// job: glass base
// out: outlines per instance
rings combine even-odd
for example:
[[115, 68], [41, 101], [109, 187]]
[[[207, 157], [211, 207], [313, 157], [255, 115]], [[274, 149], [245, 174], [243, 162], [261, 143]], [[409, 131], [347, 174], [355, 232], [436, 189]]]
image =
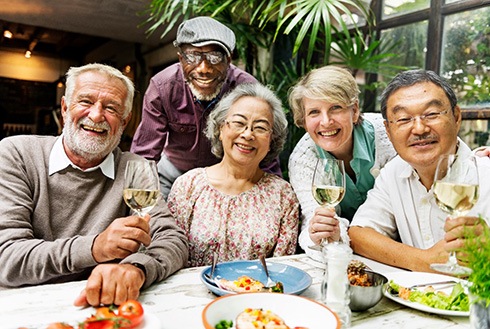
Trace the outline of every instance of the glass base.
[[450, 263], [444, 263], [432, 264], [430, 265], [431, 269], [432, 269], [439, 272], [449, 274], [456, 276], [468, 276], [472, 273], [471, 269], [460, 265], [449, 262]]

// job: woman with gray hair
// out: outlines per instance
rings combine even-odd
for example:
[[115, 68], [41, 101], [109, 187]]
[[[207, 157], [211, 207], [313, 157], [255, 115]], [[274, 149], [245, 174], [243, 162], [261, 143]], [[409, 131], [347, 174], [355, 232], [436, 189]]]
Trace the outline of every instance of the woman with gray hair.
[[267, 164], [277, 157], [283, 147], [287, 133], [287, 122], [281, 102], [270, 89], [260, 84], [241, 84], [222, 99], [209, 116], [205, 133], [212, 145], [212, 152], [222, 160], [211, 167], [193, 169], [180, 177], [175, 181], [168, 198], [168, 205], [178, 224], [186, 232], [190, 242], [189, 266], [211, 265], [214, 251], [218, 253], [220, 261], [229, 261], [239, 259], [256, 259], [262, 254], [268, 257], [292, 254], [296, 251], [299, 217], [299, 204], [291, 185], [279, 176], [267, 173], [260, 169], [260, 164]]

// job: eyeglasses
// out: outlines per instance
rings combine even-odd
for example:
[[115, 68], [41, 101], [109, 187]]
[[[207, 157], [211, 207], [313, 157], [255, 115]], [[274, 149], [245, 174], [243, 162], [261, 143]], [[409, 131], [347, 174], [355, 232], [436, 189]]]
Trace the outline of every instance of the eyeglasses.
[[[256, 136], [265, 136], [271, 133], [272, 132], [270, 128], [268, 127], [263, 123], [255, 123], [250, 126], [250, 129], [252, 133]], [[226, 125], [227, 123], [230, 128], [230, 129], [236, 133], [240, 134], [246, 131], [249, 127], [248, 123], [243, 121], [230, 121], [226, 120]]]
[[407, 129], [413, 126], [414, 122], [418, 118], [426, 124], [433, 124], [438, 122], [441, 118], [441, 116], [446, 114], [450, 111], [448, 110], [443, 110], [445, 111], [435, 112], [431, 112], [426, 114], [415, 116], [400, 117], [400, 118], [393, 120], [386, 120], [390, 123], [394, 124], [399, 128]]
[[210, 64], [215, 65], [223, 62], [225, 58], [225, 56], [222, 52], [218, 51], [212, 51], [210, 52], [182, 52], [181, 54], [184, 58], [187, 63], [191, 65], [197, 65], [201, 63], [205, 58]]

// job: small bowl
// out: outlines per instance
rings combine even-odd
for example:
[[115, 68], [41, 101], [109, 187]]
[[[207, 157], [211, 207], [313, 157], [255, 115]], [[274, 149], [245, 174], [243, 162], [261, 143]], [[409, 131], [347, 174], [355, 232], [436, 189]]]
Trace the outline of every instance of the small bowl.
[[358, 312], [364, 311], [376, 305], [380, 301], [383, 296], [383, 290], [384, 284], [388, 282], [388, 279], [384, 276], [378, 273], [370, 271], [364, 271], [368, 274], [369, 280], [373, 282], [373, 286], [366, 287], [362, 286], [350, 285], [350, 290], [351, 294], [349, 308], [350, 306], [351, 311]]

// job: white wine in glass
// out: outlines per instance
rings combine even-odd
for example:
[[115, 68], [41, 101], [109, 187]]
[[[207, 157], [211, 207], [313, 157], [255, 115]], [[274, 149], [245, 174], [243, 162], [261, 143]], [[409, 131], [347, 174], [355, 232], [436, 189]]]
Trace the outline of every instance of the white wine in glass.
[[[472, 156], [466, 157], [458, 157], [458, 155], [451, 154], [447, 155], [443, 155], [439, 158], [434, 179], [433, 190], [435, 200], [439, 208], [446, 212], [452, 217], [459, 217], [464, 215], [471, 210], [478, 200], [479, 192], [479, 183], [476, 159]], [[451, 252], [449, 256], [448, 262], [441, 264], [431, 264], [431, 268], [437, 271], [458, 276], [466, 276], [471, 274], [471, 269], [458, 264], [455, 252]]]
[[143, 217], [154, 207], [157, 202], [160, 195], [158, 174], [156, 164], [154, 161], [144, 160], [132, 160], [127, 162], [125, 173], [125, 181], [123, 194], [123, 198], [125, 202], [138, 216]]
[[[343, 160], [319, 158], [317, 162], [313, 176], [312, 185], [312, 192], [314, 198], [320, 206], [334, 208], [342, 201], [345, 193], [345, 172]], [[322, 245], [325, 243], [322, 240]]]
[[343, 160], [331, 159], [318, 159], [313, 177], [312, 188], [313, 196], [314, 198], [320, 206], [331, 207], [333, 208], [341, 202], [345, 193], [345, 172]]

